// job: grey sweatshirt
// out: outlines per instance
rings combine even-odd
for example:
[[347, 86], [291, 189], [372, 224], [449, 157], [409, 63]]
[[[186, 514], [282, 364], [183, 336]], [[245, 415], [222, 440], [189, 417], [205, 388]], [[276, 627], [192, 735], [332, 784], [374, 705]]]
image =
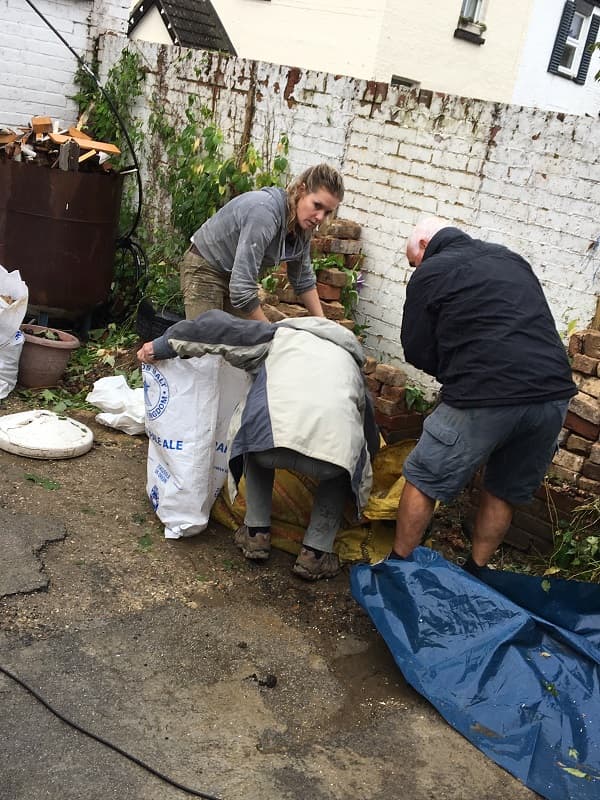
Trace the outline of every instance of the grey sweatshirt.
[[282, 261], [287, 261], [289, 281], [297, 294], [302, 294], [316, 285], [316, 279], [311, 264], [309, 234], [296, 237], [292, 252], [286, 252], [287, 214], [287, 200], [285, 190], [274, 187], [267, 187], [260, 190], [248, 192], [232, 199], [194, 233], [192, 241], [199, 252], [213, 268], [230, 274], [229, 294], [232, 306], [248, 314], [259, 306], [257, 284], [262, 268], [275, 266]]

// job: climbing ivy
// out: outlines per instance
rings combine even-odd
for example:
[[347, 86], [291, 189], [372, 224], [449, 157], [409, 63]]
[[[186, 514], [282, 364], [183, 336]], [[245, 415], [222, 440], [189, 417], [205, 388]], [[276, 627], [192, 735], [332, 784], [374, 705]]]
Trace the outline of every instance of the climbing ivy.
[[[115, 166], [120, 168], [131, 160], [123, 130], [106, 97], [88, 71], [79, 66], [75, 74], [74, 81], [79, 90], [71, 98], [77, 103], [80, 116], [83, 120], [83, 130], [90, 133], [95, 139], [116, 144], [122, 151], [121, 158], [112, 160]], [[139, 54], [132, 50], [124, 49], [118, 61], [109, 70], [104, 90], [121, 117], [134, 146], [140, 145], [143, 139], [142, 129], [140, 120], [132, 115], [135, 102], [142, 94], [146, 73]], [[96, 52], [92, 58], [91, 71], [97, 75], [99, 64]]]
[[197, 228], [233, 197], [247, 191], [271, 185], [284, 185], [287, 172], [288, 137], [281, 135], [272, 164], [266, 164], [252, 143], [229, 156], [225, 156], [224, 137], [214, 120], [212, 113], [204, 106], [197, 107], [196, 97], [190, 96], [184, 115], [184, 125], [177, 127], [167, 119], [162, 107], [155, 103], [150, 119], [150, 131], [158, 137], [164, 150], [165, 164], [160, 170], [160, 181], [171, 197], [171, 223], [187, 240]]

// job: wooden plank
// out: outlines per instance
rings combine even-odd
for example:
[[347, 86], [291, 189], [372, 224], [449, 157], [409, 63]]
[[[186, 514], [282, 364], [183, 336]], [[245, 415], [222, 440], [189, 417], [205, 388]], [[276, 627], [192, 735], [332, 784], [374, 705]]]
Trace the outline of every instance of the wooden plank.
[[71, 137], [66, 135], [50, 133], [49, 136], [52, 141], [56, 144], [63, 144], [70, 139], [76, 142], [82, 150], [89, 150], [94, 149], [100, 152], [103, 152], [118, 156], [121, 152], [119, 148], [113, 144], [96, 141], [91, 139], [87, 139], [83, 137]]
[[96, 155], [97, 155], [97, 151], [92, 149], [81, 155], [78, 160], [80, 164], [81, 163], [82, 163]]
[[72, 137], [77, 138], [91, 139], [92, 137], [83, 131], [76, 127], [68, 127], [67, 134]]
[[49, 133], [52, 129], [52, 119], [48, 116], [34, 116], [31, 120], [32, 129], [36, 134], [41, 133]]

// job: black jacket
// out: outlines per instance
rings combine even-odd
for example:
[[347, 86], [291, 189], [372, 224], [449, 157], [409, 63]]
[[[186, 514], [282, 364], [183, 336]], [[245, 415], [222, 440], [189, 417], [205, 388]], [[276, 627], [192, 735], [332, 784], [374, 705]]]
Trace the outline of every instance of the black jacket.
[[441, 397], [448, 405], [459, 407], [493, 406], [543, 402], [554, 399], [566, 399], [577, 393], [564, 346], [559, 336], [540, 284], [531, 267], [522, 257], [503, 246], [474, 239], [455, 227], [441, 229], [429, 242], [421, 265], [415, 270], [408, 283], [402, 322], [401, 339], [406, 360], [434, 377], [442, 384]]

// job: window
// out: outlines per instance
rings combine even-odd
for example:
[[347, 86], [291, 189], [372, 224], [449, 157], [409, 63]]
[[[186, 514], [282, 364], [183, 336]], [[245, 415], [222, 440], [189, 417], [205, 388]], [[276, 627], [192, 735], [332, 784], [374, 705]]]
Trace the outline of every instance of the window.
[[480, 20], [481, 9], [482, 5], [482, 0], [463, 0], [460, 14], [461, 18], [466, 21], [477, 22]]
[[569, 0], [564, 6], [554, 44], [548, 68], [549, 72], [565, 78], [570, 79], [579, 84], [585, 83], [591, 60], [592, 48], [596, 41], [600, 25], [600, 9], [596, 9], [599, 13], [594, 13], [596, 4], [581, 0]]
[[482, 20], [484, 15], [483, 9], [485, 0], [462, 0], [460, 14], [454, 36], [456, 38], [465, 40], [481, 46], [485, 41], [480, 35], [485, 31], [486, 27]]
[[584, 30], [587, 28], [585, 16], [576, 12], [573, 17], [563, 50], [558, 68], [560, 72], [564, 72], [572, 76], [574, 68], [580, 61], [581, 50], [585, 42]]

